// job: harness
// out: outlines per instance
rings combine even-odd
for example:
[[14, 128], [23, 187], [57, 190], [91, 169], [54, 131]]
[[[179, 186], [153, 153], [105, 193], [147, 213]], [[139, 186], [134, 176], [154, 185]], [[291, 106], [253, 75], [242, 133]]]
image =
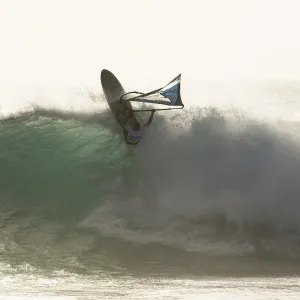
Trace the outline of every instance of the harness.
[[129, 141], [135, 143], [139, 141], [143, 138], [143, 136], [142, 138], [143, 130], [141, 130], [141, 129], [137, 131], [133, 130], [130, 126], [126, 126], [126, 128], [128, 131], [128, 140], [131, 140]]

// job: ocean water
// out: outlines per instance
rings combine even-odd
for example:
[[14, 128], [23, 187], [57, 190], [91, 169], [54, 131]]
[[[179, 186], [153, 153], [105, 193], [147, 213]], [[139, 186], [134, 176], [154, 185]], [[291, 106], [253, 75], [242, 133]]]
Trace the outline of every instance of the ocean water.
[[[230, 299], [234, 296], [240, 299], [300, 299], [300, 261], [299, 220], [300, 166], [299, 123], [297, 119], [297, 100], [300, 96], [294, 83], [289, 85], [280, 83], [282, 93], [278, 96], [278, 90], [264, 84], [251, 108], [239, 107], [238, 103], [227, 106], [201, 104], [201, 95], [197, 105], [190, 105], [182, 111], [157, 113], [143, 141], [136, 147], [127, 146], [99, 91], [77, 94], [73, 102], [63, 94], [57, 94], [57, 98], [41, 93], [25, 94], [12, 103], [2, 95], [0, 131], [0, 299]], [[141, 122], [147, 119], [148, 115], [140, 115]]]

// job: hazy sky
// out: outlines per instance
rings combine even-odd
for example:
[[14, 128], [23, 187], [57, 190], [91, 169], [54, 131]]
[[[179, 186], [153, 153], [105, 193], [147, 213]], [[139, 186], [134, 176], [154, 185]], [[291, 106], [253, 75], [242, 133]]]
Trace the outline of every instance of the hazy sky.
[[227, 78], [231, 79], [248, 78], [277, 78], [300, 79], [300, 41], [299, 37], [300, 21], [300, 0], [187, 0], [183, 1], [171, 0], [60, 0], [0, 0], [0, 29], [1, 45], [0, 52], [1, 78], [15, 77], [24, 78], [64, 78], [68, 76], [98, 81], [101, 69], [106, 68], [123, 77], [128, 73], [133, 78], [157, 77], [167, 80], [182, 72], [187, 78]]

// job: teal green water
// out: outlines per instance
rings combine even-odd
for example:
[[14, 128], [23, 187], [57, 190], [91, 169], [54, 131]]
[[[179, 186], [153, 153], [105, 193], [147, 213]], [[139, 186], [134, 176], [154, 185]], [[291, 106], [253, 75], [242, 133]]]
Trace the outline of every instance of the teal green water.
[[[33, 209], [40, 209], [48, 217], [55, 220], [62, 219], [67, 219], [75, 220], [81, 217], [103, 194], [101, 190], [101, 183], [108, 182], [120, 174], [117, 166], [125, 165], [127, 157], [125, 148], [121, 143], [120, 138], [112, 136], [111, 131], [98, 124], [83, 124], [79, 121], [73, 120], [55, 120], [48, 117], [38, 116], [24, 117], [8, 121], [2, 122], [0, 139], [1, 147], [1, 162], [0, 186], [2, 198], [11, 199], [11, 204], [15, 205], [17, 209], [26, 208], [26, 210]], [[71, 207], [72, 214], [68, 213]]]

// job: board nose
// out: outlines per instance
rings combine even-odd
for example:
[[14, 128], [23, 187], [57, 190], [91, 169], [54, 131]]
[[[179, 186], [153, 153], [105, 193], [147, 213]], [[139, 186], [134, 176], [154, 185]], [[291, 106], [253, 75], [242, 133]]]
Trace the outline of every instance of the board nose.
[[100, 77], [102, 82], [105, 82], [111, 80], [114, 76], [109, 70], [105, 69], [104, 68], [101, 72], [101, 76]]
[[111, 72], [105, 69], [104, 68], [101, 72], [101, 75], [100, 76], [102, 84], [105, 82], [109, 81], [109, 80], [111, 77]]
[[104, 76], [109, 76], [111, 73], [109, 70], [105, 69], [104, 68], [101, 72], [101, 77]]

